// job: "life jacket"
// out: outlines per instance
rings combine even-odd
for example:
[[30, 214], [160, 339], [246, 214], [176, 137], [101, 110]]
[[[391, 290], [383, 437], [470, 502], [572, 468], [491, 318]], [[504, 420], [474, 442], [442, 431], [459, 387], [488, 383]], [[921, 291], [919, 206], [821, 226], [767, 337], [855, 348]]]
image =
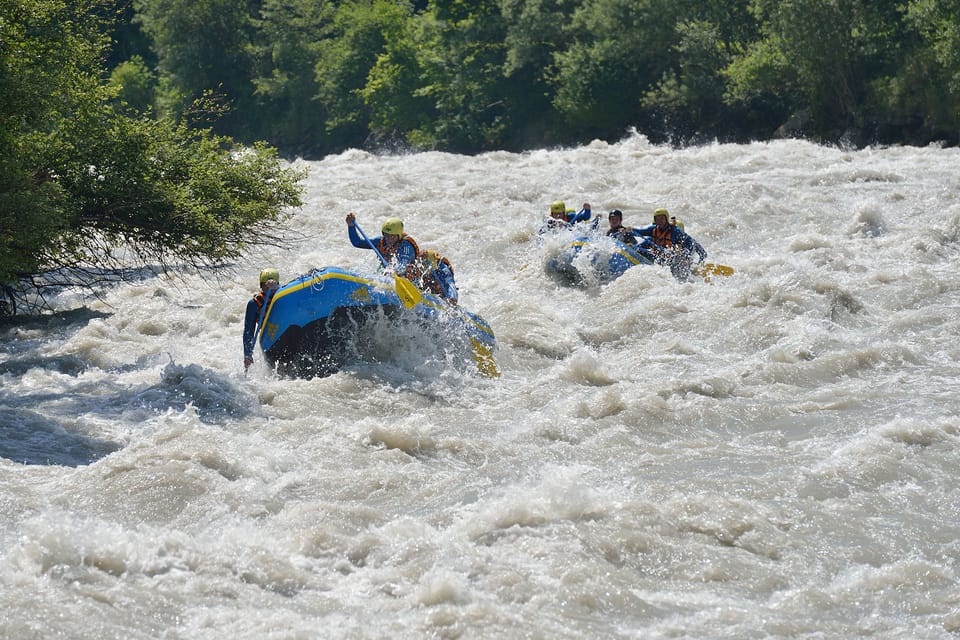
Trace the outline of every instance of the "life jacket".
[[[253, 301], [257, 304], [258, 313], [262, 312], [263, 308], [266, 298], [266, 294], [262, 288], [256, 292], [253, 297]], [[280, 287], [276, 287], [272, 290], [274, 291]]]
[[407, 267], [403, 277], [408, 279], [414, 281], [421, 277], [423, 272], [418, 259], [421, 254], [419, 247], [415, 240], [404, 232], [397, 243], [392, 247], [388, 247], [382, 235], [378, 243], [378, 249], [381, 255], [388, 263], [393, 262], [396, 256], [396, 252], [402, 242], [406, 241], [410, 243], [414, 250], [414, 258]]
[[655, 243], [661, 247], [670, 248], [672, 244], [673, 225], [668, 225], [666, 229], [662, 229], [658, 226], [655, 227], [652, 232], [652, 238]]

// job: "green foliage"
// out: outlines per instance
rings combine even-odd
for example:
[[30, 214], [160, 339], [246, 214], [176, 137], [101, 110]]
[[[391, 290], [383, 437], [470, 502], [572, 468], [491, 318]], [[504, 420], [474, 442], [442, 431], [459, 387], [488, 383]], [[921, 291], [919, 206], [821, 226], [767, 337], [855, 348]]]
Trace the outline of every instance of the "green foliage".
[[323, 103], [315, 98], [320, 90], [314, 67], [324, 47], [329, 43], [336, 7], [331, 0], [264, 0], [259, 19], [254, 21], [257, 31], [253, 52], [257, 73], [254, 79], [257, 117], [261, 124], [260, 130], [278, 145], [295, 150], [314, 150], [326, 147], [329, 143], [325, 122], [328, 113]]
[[898, 104], [900, 114], [922, 118], [924, 127], [944, 134], [960, 130], [960, 3], [948, 0], [913, 0], [906, 5], [905, 20], [915, 31], [921, 44], [913, 55], [908, 58], [905, 72], [900, 73], [887, 88], [887, 96]]
[[330, 41], [318, 51], [319, 56], [314, 68], [318, 85], [317, 98], [328, 111], [326, 126], [335, 143], [366, 138], [371, 113], [362, 96], [369, 75], [383, 53], [387, 40], [386, 34], [403, 29], [403, 23], [409, 14], [409, 8], [388, 0], [349, 0], [339, 6], [333, 24]]
[[427, 46], [416, 49], [420, 80], [416, 95], [430, 105], [432, 117], [420, 123], [416, 131], [442, 149], [465, 151], [503, 146], [510, 125], [510, 83], [502, 76], [506, 50], [503, 45], [505, 26], [500, 14], [499, 3], [491, 0], [474, 0], [470, 2], [433, 3], [418, 22], [417, 37]]
[[642, 97], [660, 81], [671, 68], [672, 51], [677, 42], [675, 25], [686, 13], [685, 3], [666, 0], [588, 0], [573, 15], [571, 27], [572, 40], [567, 48], [555, 52], [556, 70], [551, 80], [555, 88], [554, 106], [571, 123], [592, 133], [616, 131], [619, 135], [629, 124], [638, 124], [645, 119], [641, 107]]
[[642, 105], [663, 114], [670, 121], [682, 123], [696, 123], [699, 128], [707, 130], [718, 127], [718, 116], [721, 111], [723, 93], [725, 88], [720, 71], [730, 58], [720, 37], [720, 29], [711, 22], [700, 20], [692, 20], [679, 23], [676, 28], [679, 39], [675, 46], [677, 69], [666, 72], [662, 81], [644, 96]]
[[150, 38], [157, 58], [161, 90], [158, 101], [163, 114], [176, 118], [187, 112], [194, 101], [205, 94], [216, 96], [223, 104], [231, 107], [230, 113], [214, 125], [222, 131], [232, 128], [242, 131], [250, 124], [244, 121], [243, 115], [251, 116], [254, 72], [252, 53], [254, 22], [245, 2], [234, 0], [134, 0], [138, 20], [144, 33]]
[[43, 268], [42, 259], [51, 239], [58, 236], [63, 227], [63, 220], [59, 213], [64, 194], [55, 183], [47, 182], [37, 184], [30, 174], [30, 164], [4, 154], [0, 159], [0, 284], [15, 281], [19, 274], [36, 273]]
[[269, 224], [281, 220], [287, 208], [299, 205], [299, 174], [283, 168], [275, 151], [261, 144], [245, 150], [234, 150], [231, 140], [169, 121], [134, 117], [114, 108], [116, 91], [101, 81], [102, 26], [89, 18], [93, 7], [59, 0], [0, 0], [0, 43], [0, 149], [0, 283], [49, 269], [70, 268], [82, 284], [99, 269], [157, 262], [164, 266], [174, 261], [200, 266], [238, 256], [248, 244], [273, 244], [280, 238]]
[[67, 195], [54, 179], [54, 169], [43, 162], [54, 131], [74, 113], [81, 112], [99, 95], [100, 89], [93, 74], [102, 38], [98, 33], [96, 20], [85, 19], [93, 4], [71, 5], [60, 0], [0, 0], [0, 117], [0, 273], [0, 283], [14, 280], [18, 273], [31, 273], [41, 268], [43, 253], [66, 224], [60, 213]]
[[146, 65], [141, 56], [134, 56], [130, 60], [120, 64], [113, 69], [110, 76], [109, 85], [116, 95], [115, 101], [121, 108], [130, 110], [135, 113], [142, 113], [152, 110], [157, 84], [155, 75]]
[[[618, 138], [633, 127], [656, 140], [688, 141], [769, 136], [790, 119], [804, 124], [788, 131], [823, 140], [912, 141], [960, 139], [960, 13], [956, 0], [243, 0], [134, 0], [135, 25], [111, 24], [108, 31], [119, 39], [107, 60], [126, 60], [110, 70], [117, 101], [135, 111], [151, 104], [159, 116], [183, 117], [195, 127], [209, 127], [247, 142], [266, 137], [289, 152], [317, 155], [350, 147], [390, 148], [395, 145], [469, 152]], [[102, 41], [103, 18], [124, 7], [121, 0], [82, 0], [69, 23], [85, 30], [85, 42]], [[53, 0], [0, 0], [10, 6], [49, 6]], [[77, 49], [70, 44], [49, 53], [53, 61]], [[193, 107], [202, 96], [208, 108]], [[77, 16], [94, 18], [80, 26]]]
[[[423, 43], [426, 37], [418, 22], [403, 15], [395, 15], [396, 21], [386, 25], [382, 33], [384, 40], [383, 49], [369, 73], [364, 86], [358, 90], [358, 95], [369, 110], [369, 128], [382, 138], [392, 138], [397, 130], [407, 132], [407, 141], [416, 140], [416, 146], [433, 147], [433, 139], [418, 134], [436, 115], [429, 100], [419, 94], [422, 70], [418, 58], [418, 43]], [[432, 51], [432, 46], [423, 48]], [[419, 34], [409, 34], [414, 30]]]
[[762, 38], [749, 44], [738, 58], [724, 72], [731, 82], [727, 92], [727, 100], [734, 101], [763, 96], [771, 97], [777, 103], [790, 105], [793, 111], [807, 111], [812, 119], [811, 127], [821, 135], [836, 137], [849, 126], [861, 127], [869, 122], [871, 78], [883, 77], [903, 61], [901, 46], [909, 42], [908, 34], [903, 31], [899, 0], [754, 0], [753, 9], [762, 29]]
[[96, 126], [96, 136], [85, 126], [62, 132], [62, 146], [56, 153], [62, 160], [58, 182], [69, 197], [64, 213], [71, 223], [62, 238], [60, 260], [102, 260], [104, 251], [114, 247], [130, 247], [140, 262], [155, 261], [165, 265], [176, 259], [198, 266], [238, 257], [246, 245], [246, 235], [262, 233], [252, 244], [279, 237], [269, 224], [280, 219], [287, 207], [299, 205], [297, 175], [284, 171], [276, 160], [276, 152], [260, 144], [246, 150], [232, 150], [230, 140], [165, 121], [129, 118], [102, 111], [91, 125]]
[[781, 121], [788, 116], [792, 105], [801, 104], [799, 84], [783, 50], [771, 38], [752, 43], [744, 50], [738, 52], [728, 66], [721, 71], [726, 80], [724, 100], [728, 105], [739, 106], [747, 109], [754, 108], [764, 113], [772, 115], [775, 120]]

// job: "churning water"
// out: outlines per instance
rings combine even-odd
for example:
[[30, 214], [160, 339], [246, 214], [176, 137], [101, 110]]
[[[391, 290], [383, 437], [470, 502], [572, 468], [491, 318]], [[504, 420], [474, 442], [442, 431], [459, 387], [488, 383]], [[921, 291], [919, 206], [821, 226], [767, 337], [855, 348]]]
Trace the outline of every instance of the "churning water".
[[[84, 306], [49, 316], [0, 326], [0, 638], [312, 639], [317, 638], [948, 638], [960, 635], [960, 488], [957, 453], [960, 442], [960, 150], [931, 147], [844, 150], [795, 141], [671, 149], [635, 136], [617, 145], [468, 157], [436, 153], [382, 157], [355, 150], [308, 164], [306, 205], [291, 221], [291, 248], [254, 254], [229, 271], [126, 283]], [[378, 336], [379, 355], [319, 380], [278, 379], [259, 360], [244, 376], [240, 339], [243, 312], [262, 266], [277, 266], [284, 279], [325, 265], [373, 270], [376, 257], [349, 245], [343, 218], [351, 210], [369, 233], [388, 215], [400, 215], [422, 248], [440, 249], [455, 266], [463, 307], [484, 317], [497, 333], [500, 378], [481, 377], [399, 331]], [[622, 208], [626, 225], [646, 225], [654, 208], [667, 206], [710, 253], [708, 260], [735, 267], [732, 277], [680, 284], [660, 267], [638, 266], [608, 285], [569, 289], [545, 277], [543, 265], [560, 245], [535, 235], [552, 199], [576, 208], [588, 200], [597, 213]]]

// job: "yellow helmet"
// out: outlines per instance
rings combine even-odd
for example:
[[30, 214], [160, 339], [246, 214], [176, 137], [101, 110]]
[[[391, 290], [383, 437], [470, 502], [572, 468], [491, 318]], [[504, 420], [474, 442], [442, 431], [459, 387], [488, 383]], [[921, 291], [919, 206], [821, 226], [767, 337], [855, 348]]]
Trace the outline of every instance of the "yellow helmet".
[[266, 268], [261, 271], [259, 277], [259, 283], [261, 287], [266, 281], [273, 279], [272, 280], [279, 282], [279, 271], [275, 268]]
[[402, 220], [396, 217], [390, 217], [385, 220], [381, 229], [382, 234], [402, 235], [403, 231], [403, 224]]
[[565, 202], [557, 200], [553, 202], [550, 206], [550, 214], [561, 213], [565, 213], [566, 211]]
[[669, 223], [669, 214], [667, 208], [657, 208], [653, 213], [653, 222], [656, 223], [656, 218], [661, 215], [663, 215]]
[[672, 216], [670, 219], [671, 224], [677, 227], [682, 230], [685, 230], [683, 222], [675, 217], [676, 216]]
[[427, 250], [424, 252], [424, 256], [430, 269], [435, 269], [440, 261], [440, 257], [437, 251], [431, 250]]

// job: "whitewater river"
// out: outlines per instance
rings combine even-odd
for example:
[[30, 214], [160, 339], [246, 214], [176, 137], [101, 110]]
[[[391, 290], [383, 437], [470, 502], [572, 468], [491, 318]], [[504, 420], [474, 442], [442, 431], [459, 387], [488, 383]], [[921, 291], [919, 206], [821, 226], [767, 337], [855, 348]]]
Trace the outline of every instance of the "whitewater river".
[[[515, 154], [377, 156], [355, 150], [307, 164], [305, 206], [290, 220], [289, 247], [250, 254], [226, 271], [125, 283], [98, 300], [63, 293], [60, 313], [0, 325], [0, 635], [11, 639], [630, 638], [956, 638], [960, 633], [960, 321], [960, 150], [933, 148], [843, 150], [794, 141], [671, 150], [635, 136], [619, 144]], [[244, 310], [262, 266], [277, 266], [284, 280], [315, 267], [375, 268], [374, 255], [350, 246], [343, 219], [350, 210], [372, 235], [386, 216], [399, 215], [422, 248], [439, 248], [455, 265], [462, 306], [486, 318], [497, 334], [500, 378], [483, 377], [434, 352], [425, 360], [408, 337], [387, 335], [379, 362], [358, 362], [328, 378], [305, 380], [277, 379], [261, 359], [244, 375], [240, 339]], [[569, 289], [544, 277], [544, 263], [559, 245], [536, 234], [552, 199], [576, 208], [588, 200], [597, 213], [620, 207], [626, 225], [647, 225], [654, 208], [668, 207], [717, 262], [734, 267], [734, 276], [680, 284], [663, 267], [639, 266], [609, 285]]]

